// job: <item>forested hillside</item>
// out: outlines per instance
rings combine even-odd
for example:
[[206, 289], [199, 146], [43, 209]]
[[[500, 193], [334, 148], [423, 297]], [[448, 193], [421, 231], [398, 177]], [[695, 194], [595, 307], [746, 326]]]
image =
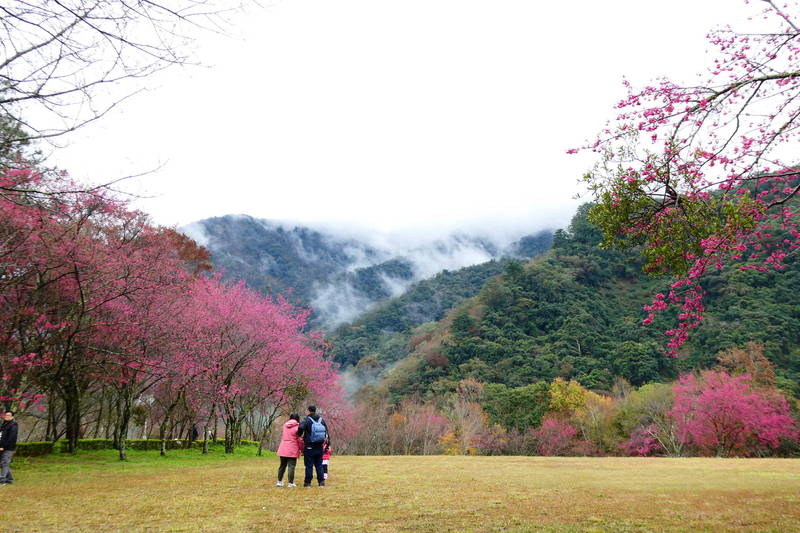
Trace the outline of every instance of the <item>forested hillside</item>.
[[[250, 288], [270, 294], [286, 296], [296, 303], [313, 308], [312, 322], [315, 326], [327, 329], [352, 320], [377, 302], [401, 295], [415, 282], [429, 278], [444, 270], [455, 270], [495, 259], [508, 258], [526, 259], [548, 248], [552, 239], [552, 231], [545, 231], [520, 237], [511, 241], [461, 233], [438, 237], [424, 235], [400, 237], [332, 229], [315, 229], [241, 215], [229, 215], [199, 221], [182, 228], [183, 232], [207, 248], [212, 253], [212, 262], [217, 269], [224, 270], [226, 279], [244, 281]], [[426, 312], [427, 320], [440, 319], [440, 312]], [[444, 309], [456, 301], [448, 300], [434, 307]], [[478, 286], [466, 296], [475, 294]], [[411, 326], [420, 324], [412, 320]]]
[[[377, 388], [390, 392], [395, 401], [412, 395], [430, 399], [455, 390], [464, 378], [516, 388], [560, 377], [575, 380], [591, 390], [609, 391], [618, 377], [638, 386], [653, 381], [673, 380], [681, 370], [713, 366], [720, 350], [744, 346], [749, 340], [764, 344], [766, 357], [777, 366], [777, 386], [797, 395], [800, 370], [800, 300], [791, 288], [800, 284], [800, 272], [796, 258], [787, 258], [784, 272], [762, 272], [733, 268], [705, 277], [707, 318], [683, 347], [679, 359], [664, 356], [665, 331], [674, 326], [675, 316], [660, 314], [651, 325], [642, 325], [644, 303], [669, 286], [669, 279], [653, 279], [641, 273], [642, 262], [636, 250], [603, 250], [598, 247], [602, 235], [587, 219], [588, 206], [581, 207], [567, 230], [556, 232], [551, 251], [525, 265], [513, 261], [502, 265], [503, 274], [490, 280], [476, 296], [450, 310], [439, 323], [422, 325], [414, 331], [407, 344], [365, 356], [356, 366], [356, 374], [367, 375], [381, 365], [381, 361], [394, 361], [397, 352], [408, 350], [412, 354], [385, 373]], [[344, 343], [335, 348], [340, 361], [352, 362], [359, 349], [349, 345]], [[379, 328], [379, 323], [363, 322], [361, 329]]]

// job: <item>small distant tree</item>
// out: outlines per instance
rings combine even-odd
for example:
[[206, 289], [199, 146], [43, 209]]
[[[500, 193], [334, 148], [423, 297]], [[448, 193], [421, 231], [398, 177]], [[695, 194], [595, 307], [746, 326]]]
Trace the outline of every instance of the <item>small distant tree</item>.
[[455, 437], [460, 453], [467, 454], [477, 454], [477, 439], [487, 431], [487, 418], [478, 401], [483, 391], [483, 384], [473, 380], [465, 379], [460, 382], [449, 409], [449, 418], [452, 424]]
[[438, 439], [446, 431], [449, 421], [439, 414], [433, 405], [422, 405], [411, 400], [407, 400], [401, 403], [401, 411], [406, 418], [406, 422], [404, 426], [404, 433], [400, 436], [403, 444], [403, 453], [408, 454], [415, 453], [425, 455], [434, 453]]
[[776, 382], [775, 366], [765, 357], [763, 344], [750, 341], [742, 348], [735, 347], [722, 351], [717, 354], [720, 369], [731, 374], [746, 374], [750, 376], [754, 384], [761, 386], [774, 387]]
[[560, 378], [556, 378], [550, 385], [550, 398], [549, 411], [564, 417], [569, 417], [576, 410], [585, 406], [588, 391], [584, 388], [576, 381], [566, 381]]
[[594, 443], [598, 448], [609, 452], [616, 451], [618, 440], [613, 423], [617, 408], [613, 398], [600, 395], [587, 390], [585, 405], [573, 414], [572, 421], [585, 441]]
[[634, 430], [629, 439], [621, 444], [620, 448], [625, 454], [635, 456], [646, 456], [659, 455], [665, 450], [657, 438], [659, 427], [652, 423], [650, 426], [640, 427]]
[[670, 413], [674, 405], [674, 397], [673, 388], [670, 384], [660, 383], [651, 383], [629, 393], [621, 403], [615, 417], [615, 424], [619, 429], [620, 434], [629, 440], [621, 445], [626, 454], [643, 455], [642, 451], [655, 452], [652, 442], [656, 441], [664, 454], [671, 456], [683, 456], [686, 446], [683, 440], [679, 438], [676, 420]]
[[573, 425], [566, 421], [555, 418], [546, 418], [540, 427], [532, 430], [531, 433], [536, 440], [536, 447], [538, 455], [549, 456], [557, 456], [570, 455], [575, 445], [577, 430]]
[[515, 388], [510, 388], [502, 384], [489, 383], [484, 386], [481, 404], [492, 422], [500, 424], [507, 429], [513, 429], [519, 432], [526, 432], [529, 428], [538, 426], [549, 406], [550, 400], [550, 385], [543, 381], [534, 384]]
[[389, 449], [389, 454], [406, 454], [408, 453], [405, 440], [404, 439], [408, 434], [407, 430], [408, 418], [397, 411], [389, 416], [387, 423], [388, 427]]

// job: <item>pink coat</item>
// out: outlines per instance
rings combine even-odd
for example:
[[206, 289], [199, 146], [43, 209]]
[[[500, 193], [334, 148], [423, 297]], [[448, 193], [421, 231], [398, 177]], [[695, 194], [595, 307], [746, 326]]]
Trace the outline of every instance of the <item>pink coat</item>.
[[322, 458], [324, 460], [329, 460], [331, 456], [331, 449], [329, 445], [328, 445], [324, 448], [324, 452]]
[[299, 422], [290, 418], [283, 426], [281, 441], [276, 454], [281, 457], [292, 457], [296, 458], [300, 456], [303, 449], [304, 444], [302, 439], [297, 437], [297, 431], [299, 426]]

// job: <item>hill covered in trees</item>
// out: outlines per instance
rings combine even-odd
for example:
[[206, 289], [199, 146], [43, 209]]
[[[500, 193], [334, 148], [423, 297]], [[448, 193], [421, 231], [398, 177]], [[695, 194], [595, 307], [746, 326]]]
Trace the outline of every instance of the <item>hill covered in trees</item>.
[[[353, 319], [378, 302], [403, 294], [413, 283], [430, 278], [445, 270], [454, 270], [503, 258], [526, 259], [549, 248], [552, 237], [552, 231], [543, 231], [529, 235], [518, 232], [519, 237], [503, 238], [461, 233], [441, 237], [419, 236], [396, 236], [328, 228], [317, 229], [255, 218], [244, 215], [230, 215], [196, 221], [180, 230], [210, 250], [214, 267], [225, 271], [226, 279], [244, 281], [250, 288], [271, 294], [287, 296], [294, 302], [314, 309], [313, 322], [317, 327], [329, 328]], [[440, 318], [434, 312], [428, 320]]]
[[[385, 391], [394, 401], [413, 396], [431, 400], [456, 390], [460, 381], [466, 379], [512, 387], [521, 387], [558, 378], [577, 381], [589, 389], [609, 392], [619, 377], [636, 386], [650, 382], [674, 380], [682, 370], [712, 367], [720, 351], [743, 346], [751, 340], [764, 345], [764, 356], [776, 366], [776, 385], [796, 396], [800, 379], [800, 299], [793, 289], [800, 281], [797, 258], [787, 258], [784, 272], [763, 272], [733, 268], [704, 277], [706, 318], [675, 359], [664, 356], [665, 332], [676, 323], [674, 314], [659, 314], [651, 325], [641, 324], [646, 315], [642, 308], [657, 292], [669, 289], [670, 279], [649, 277], [642, 273], [642, 261], [636, 250], [604, 250], [597, 246], [603, 235], [587, 218], [588, 205], [581, 207], [567, 230], [556, 231], [551, 251], [525, 264], [509, 262], [492, 266], [503, 271], [488, 281], [477, 295], [453, 307], [441, 321], [424, 324], [367, 355], [350, 343], [354, 330], [387, 330], [380, 312], [369, 316], [340, 338], [334, 350], [339, 361], [350, 364], [360, 354], [353, 373], [365, 383], [380, 373], [381, 380], [367, 389]], [[396, 362], [400, 353], [410, 354]]]

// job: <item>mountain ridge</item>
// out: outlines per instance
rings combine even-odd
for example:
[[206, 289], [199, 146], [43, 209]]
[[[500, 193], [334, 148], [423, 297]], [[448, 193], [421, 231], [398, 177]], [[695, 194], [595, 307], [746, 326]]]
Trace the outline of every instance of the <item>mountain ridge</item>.
[[224, 271], [226, 278], [244, 281], [249, 287], [274, 295], [284, 295], [295, 303], [313, 308], [313, 325], [329, 329], [355, 319], [377, 302], [402, 295], [412, 284], [434, 276], [444, 270], [454, 270], [502, 258], [528, 258], [550, 244], [552, 230], [507, 231], [505, 235], [458, 232], [443, 235], [373, 232], [363, 229], [317, 226], [255, 218], [248, 215], [227, 215], [203, 219], [178, 229], [208, 249], [215, 267]]

